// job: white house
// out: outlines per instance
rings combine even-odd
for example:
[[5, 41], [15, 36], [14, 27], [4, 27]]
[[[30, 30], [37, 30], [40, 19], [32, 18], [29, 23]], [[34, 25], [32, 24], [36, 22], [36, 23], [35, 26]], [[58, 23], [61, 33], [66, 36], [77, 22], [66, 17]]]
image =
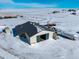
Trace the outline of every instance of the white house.
[[49, 31], [42, 31], [36, 34], [31, 37], [30, 38], [30, 44], [38, 43], [39, 42], [50, 39], [57, 39], [57, 37], [56, 33]]

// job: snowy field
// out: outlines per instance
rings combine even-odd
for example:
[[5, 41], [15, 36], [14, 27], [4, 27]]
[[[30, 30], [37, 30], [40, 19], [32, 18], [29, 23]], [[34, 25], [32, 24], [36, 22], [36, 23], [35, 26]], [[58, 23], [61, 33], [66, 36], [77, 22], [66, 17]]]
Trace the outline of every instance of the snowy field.
[[[59, 38], [58, 40], [54, 40], [52, 39], [51, 41], [51, 39], [38, 43], [35, 44], [31, 46], [26, 43], [23, 42], [18, 39], [18, 37], [16, 38], [11, 35], [9, 35], [9, 34], [4, 37], [4, 34], [0, 34], [0, 59], [79, 59], [79, 40], [74, 41], [70, 40], [60, 37]], [[76, 11], [76, 15], [72, 15], [71, 13], [73, 12], [68, 12], [66, 8], [65, 11], [62, 11], [62, 9], [57, 9], [49, 8], [45, 9], [47, 8], [43, 9], [27, 9], [17, 10], [19, 9], [13, 10], [2, 10], [0, 11], [1, 15], [2, 13], [6, 14], [9, 13], [13, 14], [11, 13], [16, 13], [24, 16], [23, 18], [17, 17], [19, 18], [7, 19], [0, 19], [0, 24], [2, 25], [6, 25], [10, 27], [11, 29], [15, 27], [16, 25], [26, 23], [24, 22], [31, 21], [36, 22], [41, 24], [42, 25], [48, 24], [47, 23], [48, 21], [52, 21], [56, 23], [57, 24], [56, 28], [58, 28], [66, 32], [73, 34], [77, 34], [78, 33], [75, 33], [79, 31], [79, 11], [77, 8]], [[56, 10], [61, 12], [55, 14], [51, 13]]]

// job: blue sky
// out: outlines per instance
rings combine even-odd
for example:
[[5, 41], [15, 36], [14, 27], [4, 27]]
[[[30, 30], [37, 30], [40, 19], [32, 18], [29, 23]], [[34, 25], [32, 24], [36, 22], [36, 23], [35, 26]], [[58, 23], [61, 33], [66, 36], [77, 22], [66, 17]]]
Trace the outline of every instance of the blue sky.
[[4, 8], [79, 8], [79, 0], [0, 0], [0, 9], [2, 8], [6, 9]]

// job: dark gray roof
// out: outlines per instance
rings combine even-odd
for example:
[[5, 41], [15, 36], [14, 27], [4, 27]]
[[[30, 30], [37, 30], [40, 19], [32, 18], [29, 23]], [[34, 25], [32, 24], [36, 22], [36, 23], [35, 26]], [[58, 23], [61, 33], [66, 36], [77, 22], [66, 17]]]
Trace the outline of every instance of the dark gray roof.
[[15, 31], [16, 35], [14, 36], [19, 35], [22, 33], [26, 32], [29, 36], [30, 37], [36, 34], [37, 33], [37, 29], [34, 25], [29, 22], [26, 22], [26, 23], [16, 26], [13, 30]]

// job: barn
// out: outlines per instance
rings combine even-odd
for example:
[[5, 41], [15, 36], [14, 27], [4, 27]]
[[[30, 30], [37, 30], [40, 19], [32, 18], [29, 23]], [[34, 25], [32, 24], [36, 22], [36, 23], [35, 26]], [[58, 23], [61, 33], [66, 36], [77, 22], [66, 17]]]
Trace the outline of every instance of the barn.
[[37, 28], [30, 22], [29, 21], [25, 23], [24, 24], [18, 25], [13, 29], [13, 33], [15, 37], [18, 36], [19, 36], [20, 40], [26, 43], [31, 44], [32, 44], [42, 41], [53, 38], [55, 38], [54, 33], [55, 32], [48, 31], [44, 31], [46, 30], [38, 32]]

